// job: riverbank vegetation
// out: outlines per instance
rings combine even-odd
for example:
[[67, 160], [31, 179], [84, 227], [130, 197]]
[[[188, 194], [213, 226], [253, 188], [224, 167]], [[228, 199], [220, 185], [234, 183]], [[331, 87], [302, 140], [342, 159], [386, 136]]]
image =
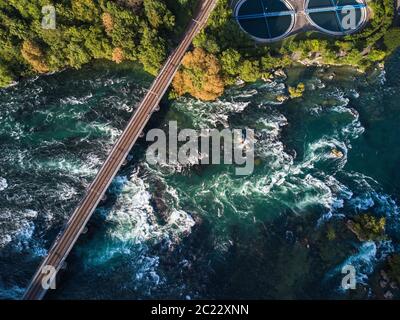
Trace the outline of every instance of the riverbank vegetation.
[[[0, 86], [6, 86], [22, 77], [57, 71], [69, 67], [78, 68], [94, 59], [107, 59], [120, 63], [124, 61], [139, 61], [147, 72], [155, 75], [171, 49], [175, 47], [179, 38], [193, 14], [198, 0], [65, 0], [54, 4], [56, 12], [56, 26], [55, 30], [42, 28], [42, 7], [52, 3], [48, 0], [0, 0]], [[238, 82], [253, 82], [260, 79], [269, 80], [275, 70], [289, 66], [294, 63], [327, 65], [332, 64], [350, 65], [364, 71], [391, 53], [400, 45], [400, 28], [393, 26], [394, 12], [392, 0], [370, 0], [371, 18], [366, 27], [359, 33], [342, 38], [327, 37], [317, 32], [302, 33], [288, 38], [281, 42], [265, 45], [257, 44], [241, 31], [233, 17], [231, 0], [220, 0], [209, 21], [207, 27], [195, 38], [192, 51], [187, 54], [185, 61], [173, 84], [174, 91], [172, 96], [190, 94], [200, 99], [212, 100], [222, 95], [225, 87]], [[297, 91], [292, 88], [293, 93], [297, 96]]]
[[385, 233], [386, 219], [382, 217], [383, 218], [377, 218], [370, 214], [363, 214], [355, 217], [353, 220], [349, 220], [347, 223], [348, 228], [355, 234], [360, 241], [380, 241], [385, 239]]
[[[208, 53], [214, 55], [219, 62], [221, 73], [217, 76], [222, 78], [226, 86], [238, 81], [251, 82], [261, 79], [270, 79], [273, 70], [286, 67], [299, 62], [308, 65], [351, 65], [363, 72], [376, 63], [382, 61], [400, 45], [400, 28], [393, 26], [394, 14], [393, 0], [372, 0], [368, 2], [371, 9], [371, 18], [366, 26], [361, 32], [341, 38], [329, 37], [317, 32], [302, 33], [288, 38], [280, 42], [266, 45], [258, 45], [241, 31], [233, 17], [230, 0], [220, 0], [216, 9], [212, 15], [207, 27], [194, 41], [194, 47], [202, 49]], [[301, 90], [292, 87], [290, 96], [298, 97]], [[195, 74], [198, 86], [202, 86], [199, 75]], [[175, 89], [179, 94], [181, 88], [175, 85]], [[217, 93], [213, 98], [218, 98]]]
[[199, 99], [206, 100], [212, 100], [223, 93], [224, 89], [224, 83], [222, 78], [220, 75], [221, 68], [216, 57], [200, 48], [196, 48], [192, 52], [188, 52], [183, 59], [181, 69], [177, 74], [173, 81], [173, 85], [178, 95], [182, 95], [188, 93]]

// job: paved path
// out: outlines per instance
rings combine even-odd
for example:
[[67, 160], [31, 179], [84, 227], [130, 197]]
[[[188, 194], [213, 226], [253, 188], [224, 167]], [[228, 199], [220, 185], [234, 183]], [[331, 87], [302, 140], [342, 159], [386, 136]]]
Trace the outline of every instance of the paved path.
[[293, 7], [297, 13], [296, 17], [296, 21], [294, 26], [291, 32], [291, 34], [308, 31], [314, 29], [307, 18], [305, 12], [305, 1], [291, 0], [287, 0]]
[[103, 197], [106, 191], [131, 149], [142, 132], [153, 112], [157, 108], [160, 101], [171, 83], [173, 78], [179, 67], [184, 55], [196, 34], [203, 28], [216, 4], [217, 0], [201, 0], [199, 6], [198, 12], [195, 18], [191, 22], [180, 44], [172, 53], [156, 78], [153, 83], [147, 94], [139, 105], [124, 131], [121, 135], [96, 177], [88, 189], [86, 195], [72, 215], [63, 231], [57, 238], [46, 257], [34, 275], [22, 299], [33, 300], [39, 300], [43, 298], [48, 290], [41, 283], [48, 283], [45, 270], [55, 270], [57, 273], [63, 265], [65, 260], [85, 227], [92, 214]]

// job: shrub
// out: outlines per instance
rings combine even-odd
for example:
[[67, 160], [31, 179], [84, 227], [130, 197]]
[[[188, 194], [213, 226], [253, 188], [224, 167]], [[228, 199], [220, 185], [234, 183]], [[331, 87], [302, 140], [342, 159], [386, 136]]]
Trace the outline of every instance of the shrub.
[[173, 88], [179, 96], [188, 93], [197, 98], [204, 100], [214, 100], [223, 94], [224, 89], [224, 83], [221, 76], [221, 68], [217, 58], [213, 55], [205, 52], [203, 49], [195, 48], [193, 52], [188, 52], [185, 56], [182, 63], [182, 68], [177, 74], [173, 81]]
[[293, 98], [297, 98], [302, 97], [305, 91], [305, 87], [304, 83], [300, 83], [295, 87], [291, 87], [290, 85], [288, 89], [290, 97], [293, 99]]
[[114, 49], [112, 55], [112, 60], [118, 64], [122, 62], [124, 59], [124, 54], [122, 49], [117, 47], [117, 48]]
[[360, 241], [376, 241], [383, 240], [385, 237], [384, 233], [385, 229], [386, 219], [382, 217], [383, 218], [377, 218], [369, 214], [361, 214], [363, 215], [356, 216], [353, 220], [349, 220], [347, 224], [350, 230], [354, 232]]
[[25, 40], [23, 43], [21, 50], [21, 53], [24, 59], [31, 65], [33, 69], [39, 73], [45, 73], [49, 71], [49, 67], [45, 64], [44, 56], [41, 50], [34, 42], [29, 40]]

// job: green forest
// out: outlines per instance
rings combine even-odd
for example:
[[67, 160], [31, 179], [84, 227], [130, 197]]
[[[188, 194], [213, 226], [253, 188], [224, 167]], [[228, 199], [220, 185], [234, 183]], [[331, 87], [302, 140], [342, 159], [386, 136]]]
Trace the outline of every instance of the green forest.
[[[198, 1], [194, 0], [62, 0], [55, 1], [43, 0], [0, 0], [0, 86], [6, 86], [24, 77], [61, 70], [65, 68], [78, 68], [94, 59], [105, 59], [120, 63], [124, 61], [139, 61], [146, 71], [155, 75], [170, 51], [175, 47], [186, 26], [193, 15]], [[293, 63], [306, 60], [310, 63], [351, 65], [365, 71], [374, 64], [383, 60], [400, 45], [400, 29], [393, 26], [394, 8], [392, 0], [369, 0], [369, 4], [372, 14], [367, 26], [359, 33], [341, 38], [331, 38], [316, 32], [311, 32], [295, 35], [280, 42], [266, 45], [258, 45], [240, 30], [232, 15], [231, 0], [219, 0], [217, 7], [211, 17], [206, 28], [196, 38], [193, 44], [193, 50], [186, 59], [174, 82], [174, 95], [191, 94], [199, 99], [212, 100], [221, 95], [225, 87], [234, 83], [239, 79], [250, 82], [269, 77], [272, 70], [289, 66]], [[56, 29], [46, 29], [42, 28], [43, 6], [54, 5], [56, 12]], [[208, 84], [213, 82], [213, 88]]]
[[[100, 0], [60, 0], [56, 1], [42, 0], [0, 0], [0, 86], [5, 86], [20, 78], [39, 73], [53, 72], [67, 67], [78, 68], [94, 59], [108, 59], [119, 63], [125, 60], [134, 61], [138, 60], [149, 73], [156, 74], [167, 54], [169, 48], [174, 46], [174, 41], [182, 33], [187, 22], [185, 17], [190, 17], [192, 13], [190, 8], [194, 1], [186, 0], [177, 1], [139, 0], [118, 0], [114, 1]], [[43, 29], [42, 24], [43, 17], [42, 8], [50, 3], [56, 8], [56, 29]], [[175, 18], [178, 14], [182, 19]]]

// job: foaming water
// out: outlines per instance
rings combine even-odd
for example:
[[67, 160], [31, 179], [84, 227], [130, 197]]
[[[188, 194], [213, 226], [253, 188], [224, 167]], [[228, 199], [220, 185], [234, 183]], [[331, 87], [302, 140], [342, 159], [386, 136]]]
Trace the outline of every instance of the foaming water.
[[[391, 240], [380, 242], [362, 242], [342, 240], [335, 245], [336, 254], [325, 252], [323, 263], [317, 252], [324, 249], [313, 243], [313, 235], [323, 233], [325, 226], [336, 221], [344, 221], [360, 213], [368, 212], [378, 216], [385, 216], [390, 226], [398, 226], [398, 208], [395, 200], [376, 179], [354, 169], [351, 155], [360, 153], [358, 142], [368, 131], [363, 122], [363, 101], [368, 97], [376, 95], [379, 88], [371, 90], [370, 83], [382, 83], [374, 78], [367, 79], [349, 70], [335, 70], [335, 79], [326, 79], [326, 70], [315, 69], [313, 73], [301, 78], [308, 88], [303, 98], [282, 103], [277, 98], [285, 92], [285, 84], [278, 80], [270, 83], [259, 83], [241, 88], [232, 88], [216, 102], [203, 102], [184, 97], [173, 102], [165, 116], [158, 120], [157, 127], [165, 127], [168, 121], [177, 119], [179, 128], [255, 128], [255, 146], [256, 166], [253, 175], [244, 177], [235, 176], [233, 166], [213, 166], [179, 165], [151, 166], [143, 157], [143, 148], [132, 151], [133, 160], [115, 180], [109, 191], [109, 199], [98, 211], [101, 227], [94, 237], [84, 242], [77, 252], [82, 270], [77, 271], [76, 281], [70, 281], [63, 292], [54, 297], [129, 298], [165, 298], [266, 297], [281, 298], [295, 295], [297, 289], [286, 280], [285, 270], [299, 273], [315, 264], [324, 265], [316, 274], [313, 291], [307, 292], [306, 297], [340, 296], [346, 293], [339, 290], [341, 266], [350, 263], [355, 265], [360, 284], [367, 286], [369, 277], [375, 270], [375, 266], [396, 249]], [[76, 293], [78, 284], [87, 278], [91, 281], [105, 281], [107, 288], [116, 288], [110, 295], [105, 288], [93, 294], [92, 288]], [[295, 219], [304, 221], [311, 234], [306, 236], [281, 219], [294, 215]], [[309, 252], [309, 259], [299, 262], [297, 256], [281, 265], [283, 257], [289, 257], [305, 250]], [[270, 237], [264, 248], [254, 253], [252, 249], [263, 245], [263, 237]], [[247, 277], [263, 258], [259, 271], [252, 277]], [[234, 294], [247, 287], [256, 289], [238, 296]], [[241, 247], [246, 248], [248, 240], [252, 243], [240, 259]], [[394, 234], [398, 227], [387, 227], [387, 235]], [[266, 281], [265, 287], [261, 292], [256, 283]], [[289, 74], [289, 82], [300, 81]], [[250, 261], [250, 269], [246, 268], [246, 259]], [[268, 289], [279, 287], [278, 293]], [[271, 267], [282, 271], [272, 272]], [[329, 242], [326, 238], [317, 242]]]
[[[397, 202], [400, 186], [389, 178], [396, 174], [398, 123], [395, 100], [400, 88], [390, 64], [385, 74], [381, 69], [365, 76], [348, 69], [292, 68], [289, 72], [288, 83], [294, 85], [301, 80], [307, 89], [303, 98], [280, 102], [278, 98], [286, 92], [286, 84], [281, 80], [231, 88], [217, 102], [204, 102], [185, 97], [172, 102], [165, 114], [157, 115], [152, 125], [164, 129], [169, 120], [177, 120], [179, 128], [250, 128], [255, 130], [255, 169], [252, 175], [243, 177], [235, 176], [233, 166], [166, 165], [161, 167], [148, 164], [143, 156], [148, 145], [140, 140], [107, 192], [107, 199], [101, 203], [89, 225], [88, 234], [82, 237], [72, 253], [68, 278], [50, 298], [170, 299], [209, 298], [301, 298], [340, 297], [347, 293], [339, 290], [341, 267], [350, 263], [356, 267], [359, 283], [367, 287], [376, 267], [397, 248], [399, 212]], [[65, 220], [103, 160], [106, 152], [121, 131], [127, 113], [131, 112], [143, 91], [139, 86], [134, 86], [124, 71], [119, 70], [119, 76], [101, 76], [81, 79], [82, 75], [74, 76], [73, 81], [81, 89], [84, 83], [89, 89], [77, 92], [67, 89], [62, 97], [45, 98], [50, 104], [36, 116], [46, 124], [37, 131], [39, 121], [24, 115], [25, 108], [18, 113], [11, 111], [16, 102], [13, 96], [4, 103], [9, 107], [0, 120], [17, 124], [9, 132], [3, 151], [6, 167], [0, 174], [0, 201], [5, 204], [0, 223], [10, 223], [5, 234], [0, 237], [1, 252], [7, 254], [7, 269], [13, 266], [10, 259], [29, 249], [31, 257], [44, 255], [52, 232]], [[360, 241], [344, 227], [347, 220], [363, 212], [387, 219], [386, 241]], [[0, 284], [2, 297], [14, 297], [25, 284], [15, 280], [9, 270], [10, 280]], [[33, 90], [35, 110], [39, 107], [35, 99], [48, 95], [48, 83], [40, 78], [8, 89], [40, 83]], [[335, 241], [326, 239], [326, 228], [333, 225], [337, 228]], [[18, 218], [9, 220], [14, 208], [18, 208]], [[63, 106], [58, 115], [53, 114], [58, 103]], [[382, 123], [391, 130], [381, 134]], [[70, 125], [61, 130], [58, 120]], [[14, 149], [11, 142], [20, 141]]]
[[8, 182], [7, 181], [5, 178], [0, 177], [0, 191], [1, 191], [5, 190], [8, 186]]
[[[356, 283], [368, 286], [368, 281], [369, 277], [374, 271], [375, 265], [379, 262], [386, 258], [389, 253], [393, 252], [393, 247], [390, 241], [382, 242], [377, 244], [373, 241], [369, 241], [361, 244], [358, 248], [356, 253], [350, 256], [342, 263], [331, 271], [327, 273], [326, 277], [323, 281], [328, 281], [335, 276], [342, 274], [342, 268], [346, 266], [353, 266], [357, 272], [355, 274], [356, 278]], [[346, 290], [341, 285], [337, 285], [336, 291], [340, 294], [345, 294]], [[335, 283], [341, 283], [340, 279]], [[369, 291], [369, 296], [372, 293]]]
[[110, 68], [110, 64], [99, 63], [79, 71], [64, 71], [60, 73], [27, 80], [0, 91], [0, 263], [1, 267], [0, 282], [0, 298], [18, 298], [56, 235], [69, 217], [73, 209], [84, 194], [86, 188], [95, 175], [130, 115], [131, 109], [142, 96], [150, 78], [134, 65], [126, 65]]

